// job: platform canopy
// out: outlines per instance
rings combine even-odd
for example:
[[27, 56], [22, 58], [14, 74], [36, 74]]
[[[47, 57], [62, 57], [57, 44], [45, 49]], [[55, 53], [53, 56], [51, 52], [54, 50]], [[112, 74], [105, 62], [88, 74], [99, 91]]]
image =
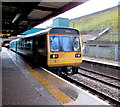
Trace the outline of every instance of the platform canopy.
[[[10, 0], [2, 0], [2, 33], [7, 34], [7, 33], [13, 36], [17, 35], [29, 29], [30, 29], [35, 26], [44, 22], [49, 19], [54, 17], [79, 5], [89, 0], [37, 0], [40, 2], [10, 2]], [[24, 1], [26, 0], [21, 0]], [[13, 1], [15, 0], [11, 0]], [[9, 2], [6, 2], [7, 1]]]

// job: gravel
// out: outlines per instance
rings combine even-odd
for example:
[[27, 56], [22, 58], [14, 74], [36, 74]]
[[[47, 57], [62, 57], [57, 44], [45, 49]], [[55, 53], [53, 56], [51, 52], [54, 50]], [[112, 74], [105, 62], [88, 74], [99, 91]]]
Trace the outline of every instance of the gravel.
[[120, 90], [116, 88], [106, 85], [98, 81], [90, 79], [90, 78], [83, 76], [79, 74], [76, 74], [70, 77], [75, 80], [88, 86], [95, 89], [96, 90], [106, 95], [118, 100], [120, 99], [120, 95], [119, 94]]

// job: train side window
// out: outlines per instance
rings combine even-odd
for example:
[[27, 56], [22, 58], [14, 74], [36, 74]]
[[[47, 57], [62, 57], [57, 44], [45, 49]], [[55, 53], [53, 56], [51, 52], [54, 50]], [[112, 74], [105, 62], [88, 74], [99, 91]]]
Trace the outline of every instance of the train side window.
[[24, 43], [24, 48], [27, 50], [32, 50], [32, 40], [30, 39], [26, 39]]
[[25, 49], [23, 48], [24, 44], [24, 40], [22, 38], [19, 43], [19, 49], [23, 49], [21, 50]]
[[20, 41], [18, 41], [17, 44], [18, 50], [20, 46]]

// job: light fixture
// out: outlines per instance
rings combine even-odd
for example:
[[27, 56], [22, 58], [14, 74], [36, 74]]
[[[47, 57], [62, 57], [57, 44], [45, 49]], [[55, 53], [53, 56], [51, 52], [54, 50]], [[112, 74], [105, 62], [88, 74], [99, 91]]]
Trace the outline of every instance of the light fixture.
[[14, 23], [20, 16], [20, 14], [17, 14], [13, 20], [12, 23]]

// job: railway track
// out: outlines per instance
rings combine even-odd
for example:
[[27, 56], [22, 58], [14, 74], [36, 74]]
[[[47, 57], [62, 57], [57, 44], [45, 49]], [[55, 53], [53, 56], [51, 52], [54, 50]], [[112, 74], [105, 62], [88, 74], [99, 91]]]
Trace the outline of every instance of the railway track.
[[98, 81], [107, 85], [113, 86], [114, 87], [120, 89], [120, 79], [119, 79], [105, 75], [97, 72], [94, 72], [90, 70], [84, 68], [80, 68], [79, 70], [79, 74], [81, 74], [82, 75], [90, 78]]
[[112, 105], [115, 107], [116, 107], [120, 106], [120, 98], [119, 94], [120, 90], [120, 79], [118, 78], [112, 77], [108, 75], [104, 75], [103, 73], [97, 72], [93, 72], [90, 68], [89, 70], [85, 68], [81, 68], [83, 69], [79, 69], [79, 74], [75, 74], [70, 76], [64, 75], [61, 77], [68, 81], [78, 86], [79, 87], [85, 88], [84, 89], [89, 91], [93, 94], [98, 96], [99, 97], [104, 100], [106, 100]]
[[120, 80], [119, 76], [120, 66], [116, 64], [115, 65], [111, 63], [108, 62], [110, 61], [106, 62], [101, 62], [101, 63], [98, 61], [96, 61], [92, 60], [94, 61], [90, 60], [92, 61], [85, 60], [84, 59], [82, 63], [79, 67], [80, 69], [87, 70], [87, 71], [99, 73], [100, 75], [104, 74], [102, 75], [107, 77], [107, 75], [110, 79], [110, 77], [115, 79], [115, 78], [119, 80]]
[[91, 92], [91, 93], [96, 95], [102, 99], [104, 100], [108, 99], [106, 100], [112, 105], [116, 107], [118, 107], [118, 106], [120, 102], [119, 98], [120, 99], [119, 93], [120, 91], [120, 86], [118, 85], [117, 84], [119, 80], [110, 77], [110, 78], [103, 75], [98, 74], [94, 73], [89, 72], [91, 71], [86, 71], [82, 69], [83, 70], [79, 70], [79, 74], [77, 74], [70, 76], [64, 76], [63, 78], [75, 84], [80, 87], [82, 87], [87, 90]]

